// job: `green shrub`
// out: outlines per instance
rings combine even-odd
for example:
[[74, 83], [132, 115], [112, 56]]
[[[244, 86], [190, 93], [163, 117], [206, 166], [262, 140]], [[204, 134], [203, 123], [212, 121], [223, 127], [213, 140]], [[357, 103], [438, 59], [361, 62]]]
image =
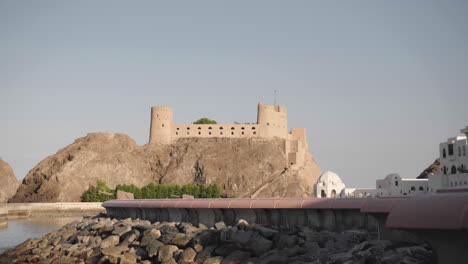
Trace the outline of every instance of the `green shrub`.
[[102, 192], [112, 193], [116, 193], [114, 191], [107, 187], [107, 183], [104, 181], [97, 181], [97, 182], [96, 186], [90, 186], [88, 190], [84, 192], [81, 198], [82, 203], [83, 202], [102, 202], [108, 200], [115, 199], [115, 194], [113, 195], [108, 195]]
[[[196, 186], [188, 184], [182, 186], [176, 185], [159, 185], [152, 183], [140, 188], [132, 184], [130, 185], [117, 185], [114, 190], [108, 188], [105, 181], [98, 181], [96, 186], [90, 186], [88, 190], [83, 193], [81, 201], [86, 202], [102, 202], [108, 200], [115, 199], [115, 193], [119, 190], [135, 194], [134, 195], [135, 199], [163, 199], [180, 198], [184, 194], [191, 195], [197, 198], [221, 198], [221, 188], [217, 185], [200, 185]], [[113, 193], [114, 195], [110, 196], [101, 192]]]
[[194, 124], [216, 124], [218, 123], [214, 120], [212, 120], [208, 118], [201, 118], [196, 121], [192, 123]]

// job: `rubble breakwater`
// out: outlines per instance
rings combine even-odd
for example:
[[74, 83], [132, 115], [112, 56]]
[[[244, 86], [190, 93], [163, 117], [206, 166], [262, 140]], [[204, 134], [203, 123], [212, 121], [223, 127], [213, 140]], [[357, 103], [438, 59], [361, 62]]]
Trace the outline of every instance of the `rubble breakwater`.
[[195, 226], [189, 223], [159, 222], [152, 223], [146, 220], [130, 219], [121, 220], [101, 214], [94, 217], [87, 217], [66, 225], [59, 230], [37, 239], [31, 239], [7, 251], [0, 255], [0, 263], [161, 263], [201, 263], [205, 264], [254, 263], [296, 263], [432, 263], [434, 258], [433, 252], [426, 244], [397, 244], [384, 240], [376, 240], [372, 234], [363, 230], [349, 230], [341, 232], [319, 231], [308, 228], [281, 229], [249, 224], [243, 220], [233, 226], [226, 226], [223, 222], [219, 222], [211, 229], [203, 225]]

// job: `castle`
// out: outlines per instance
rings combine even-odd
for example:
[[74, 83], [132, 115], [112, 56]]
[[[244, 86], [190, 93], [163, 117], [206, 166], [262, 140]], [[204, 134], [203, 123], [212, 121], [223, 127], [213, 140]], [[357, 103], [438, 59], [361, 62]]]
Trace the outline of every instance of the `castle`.
[[275, 106], [258, 103], [257, 124], [187, 124], [183, 125], [175, 124], [173, 118], [174, 116], [172, 107], [151, 107], [151, 123], [149, 143], [169, 144], [180, 138], [259, 138], [270, 139], [277, 138], [284, 139], [284, 153], [288, 161], [288, 165], [293, 167], [303, 165], [305, 160], [304, 156], [308, 151], [308, 147], [305, 128], [301, 127], [292, 128], [290, 133], [288, 130], [287, 123], [287, 108], [279, 105]]

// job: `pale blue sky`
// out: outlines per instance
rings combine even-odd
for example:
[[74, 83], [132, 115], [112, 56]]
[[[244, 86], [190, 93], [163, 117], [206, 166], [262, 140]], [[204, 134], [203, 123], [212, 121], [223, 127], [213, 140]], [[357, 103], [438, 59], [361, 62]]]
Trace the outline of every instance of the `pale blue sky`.
[[175, 123], [189, 123], [204, 115], [223, 123], [256, 121], [257, 102], [273, 103], [273, 90], [279, 90], [278, 102], [288, 107], [290, 127], [303, 126], [307, 128], [310, 149], [322, 171], [331, 170], [339, 174], [349, 187], [373, 187], [376, 180], [396, 171], [403, 177], [415, 177], [438, 156], [438, 143], [457, 134], [468, 122], [468, 1], [462, 1], [164, 1], [28, 1], [0, 0], [0, 133], [0, 156], [11, 164], [20, 179], [41, 160], [90, 132], [117, 132], [127, 134], [143, 145], [148, 141], [151, 106], [162, 105], [175, 107]]

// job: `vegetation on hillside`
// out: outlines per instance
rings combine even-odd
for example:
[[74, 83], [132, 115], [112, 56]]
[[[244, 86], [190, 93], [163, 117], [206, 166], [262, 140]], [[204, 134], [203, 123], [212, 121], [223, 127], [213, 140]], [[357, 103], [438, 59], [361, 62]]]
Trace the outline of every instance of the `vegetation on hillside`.
[[205, 117], [206, 118], [201, 118], [194, 122], [192, 123], [195, 124], [217, 124], [217, 122], [216, 121]]
[[110, 189], [107, 185], [105, 181], [98, 181], [96, 186], [90, 186], [88, 190], [83, 193], [81, 201], [86, 202], [102, 202], [108, 200], [115, 199], [117, 190], [133, 193], [135, 199], [155, 199], [176, 198], [180, 198], [184, 194], [191, 195], [197, 198], [221, 198], [221, 188], [217, 185], [200, 185], [196, 186], [188, 184], [182, 186], [178, 185], [159, 185], [152, 183], [140, 188], [132, 184], [130, 185], [117, 185], [115, 189]]

